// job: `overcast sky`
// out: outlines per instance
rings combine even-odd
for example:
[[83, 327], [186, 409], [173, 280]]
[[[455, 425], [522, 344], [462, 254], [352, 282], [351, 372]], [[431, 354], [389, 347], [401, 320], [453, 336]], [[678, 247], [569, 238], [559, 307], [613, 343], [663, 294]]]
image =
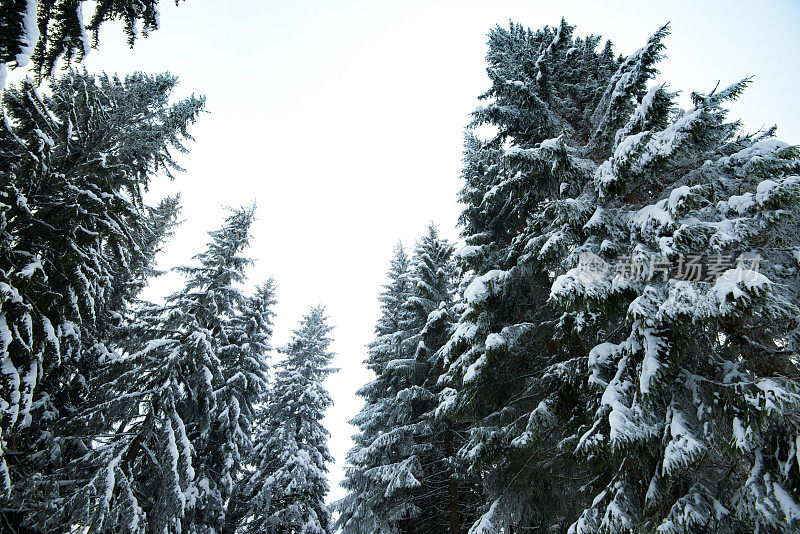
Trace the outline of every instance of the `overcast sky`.
[[[659, 79], [683, 93], [684, 106], [690, 91], [705, 92], [755, 74], [753, 85], [733, 108], [732, 118], [741, 118], [749, 131], [777, 124], [780, 139], [800, 143], [800, 108], [797, 104], [800, 4], [792, 0], [751, 2], [721, 1], [620, 2], [598, 1], [358, 1], [188, 0], [176, 8], [170, 0], [161, 0], [161, 29], [129, 50], [119, 29], [104, 25], [99, 49], [91, 52], [84, 64], [92, 72], [170, 71], [181, 78], [180, 93], [205, 93], [208, 111], [194, 128], [190, 155], [180, 158], [187, 171], [170, 184], [162, 180], [154, 188], [152, 197], [180, 191], [185, 221], [160, 258], [162, 269], [183, 264], [204, 247], [207, 232], [221, 224], [222, 206], [258, 203], [258, 220], [254, 226], [252, 284], [274, 275], [279, 295], [274, 345], [282, 346], [301, 315], [318, 302], [326, 305], [333, 325], [339, 373], [326, 382], [336, 403], [325, 420], [332, 435], [330, 445], [337, 462], [331, 473], [331, 500], [341, 497], [341, 468], [354, 429], [345, 423], [361, 408], [354, 391], [371, 377], [361, 365], [378, 313], [377, 296], [396, 240], [401, 239], [410, 249], [429, 221], [437, 222], [443, 234], [455, 240], [463, 129], [488, 82], [484, 69], [486, 33], [492, 26], [514, 20], [534, 28], [558, 24], [563, 14], [579, 35], [599, 34], [614, 41], [617, 53], [633, 53], [662, 24], [671, 20], [672, 30]], [[167, 276], [155, 281], [146, 296], [156, 299], [181, 287], [180, 278]]]

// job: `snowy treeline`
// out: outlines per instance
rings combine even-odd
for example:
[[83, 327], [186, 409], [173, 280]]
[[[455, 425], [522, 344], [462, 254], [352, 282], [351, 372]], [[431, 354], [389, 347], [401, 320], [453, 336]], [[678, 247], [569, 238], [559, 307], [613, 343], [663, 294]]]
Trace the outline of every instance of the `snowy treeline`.
[[[204, 107], [203, 97], [171, 101], [177, 79], [170, 75], [97, 76], [73, 70], [55, 78], [49, 72], [59, 57], [85, 53], [75, 49], [75, 32], [86, 34], [70, 22], [82, 3], [29, 2], [2, 4], [2, 58], [14, 68], [25, 65], [19, 46], [33, 47], [33, 66], [50, 87], [41, 93], [30, 79], [4, 89], [0, 129], [0, 532], [62, 532], [143, 533], [330, 532], [328, 512], [323, 504], [326, 493], [327, 434], [319, 423], [330, 400], [321, 383], [330, 372], [329, 328], [323, 307], [315, 307], [302, 320], [287, 347], [279, 351], [274, 384], [270, 384], [269, 358], [275, 290], [271, 278], [245, 293], [248, 244], [255, 208], [232, 209], [191, 265], [177, 269], [187, 281], [161, 304], [143, 302], [138, 295], [156, 271], [154, 258], [177, 225], [179, 198], [166, 198], [151, 206], [143, 200], [150, 181], [180, 169], [172, 155], [187, 152], [188, 131]], [[122, 17], [132, 41], [137, 20], [145, 20], [145, 31], [157, 28], [153, 2], [99, 1], [93, 25]], [[32, 38], [31, 19], [48, 32]]]
[[[774, 139], [774, 129], [747, 135], [726, 118], [725, 104], [741, 95], [749, 80], [691, 95], [692, 109], [679, 109], [670, 87], [652, 82], [668, 30], [664, 26], [630, 57], [616, 57], [611, 44], [595, 36], [577, 37], [565, 22], [533, 32], [517, 24], [489, 32], [488, 72], [492, 84], [467, 133], [464, 155], [461, 227], [466, 245], [456, 252], [431, 229], [410, 258], [398, 247], [381, 300], [383, 310], [366, 363], [378, 377], [360, 391], [366, 405], [353, 422], [360, 428], [343, 485], [351, 492], [337, 504], [340, 528], [347, 533], [716, 532], [788, 532], [800, 529], [800, 387], [798, 383], [800, 159], [796, 148]], [[690, 265], [707, 275], [689, 277]]]
[[80, 1], [11, 0], [0, 5], [0, 75], [28, 64], [50, 88], [42, 93], [31, 80], [3, 90], [0, 146], [0, 529], [11, 532], [186, 533], [403, 533], [790, 532], [800, 529], [799, 237], [800, 153], [774, 137], [774, 129], [748, 134], [728, 120], [725, 106], [745, 90], [749, 80], [691, 95], [692, 108], [679, 109], [676, 91], [653, 80], [668, 31], [662, 27], [635, 53], [623, 58], [598, 36], [578, 37], [567, 23], [534, 31], [515, 24], [489, 32], [488, 71], [491, 85], [467, 132], [464, 154], [460, 248], [429, 227], [409, 254], [398, 244], [380, 298], [381, 312], [365, 363], [377, 377], [359, 390], [365, 406], [352, 422], [358, 426], [334, 523], [326, 506], [328, 434], [320, 422], [331, 400], [321, 383], [331, 372], [330, 327], [322, 307], [311, 308], [269, 369], [275, 288], [271, 278], [245, 292], [253, 208], [232, 209], [191, 265], [179, 269], [187, 281], [161, 304], [143, 302], [138, 295], [156, 271], [154, 258], [177, 226], [179, 198], [147, 204], [143, 193], [158, 175], [180, 170], [172, 154], [186, 152], [190, 128], [204, 107], [203, 98], [171, 99], [177, 79], [170, 75], [97, 76], [72, 70], [56, 78], [53, 68], [60, 59], [81, 60], [104, 21], [121, 20], [130, 39], [159, 27], [155, 1], [99, 0], [85, 28]]

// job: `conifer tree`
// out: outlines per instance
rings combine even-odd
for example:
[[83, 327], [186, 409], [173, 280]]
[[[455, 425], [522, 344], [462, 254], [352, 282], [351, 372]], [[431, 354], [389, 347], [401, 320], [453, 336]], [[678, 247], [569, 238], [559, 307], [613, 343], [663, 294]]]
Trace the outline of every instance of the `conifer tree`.
[[349, 466], [343, 485], [352, 492], [337, 504], [341, 514], [337, 524], [347, 532], [461, 532], [461, 509], [458, 502], [459, 489], [453, 462], [456, 446], [451, 425], [435, 418], [436, 401], [439, 388], [437, 379], [442, 367], [437, 352], [451, 334], [455, 272], [452, 261], [452, 245], [439, 237], [436, 228], [431, 225], [416, 247], [410, 263], [399, 245], [389, 273], [390, 282], [381, 296], [383, 312], [376, 329], [378, 336], [371, 346], [367, 363], [376, 373], [376, 379], [360, 390], [366, 404], [354, 421], [362, 432], [355, 437], [356, 447], [348, 454]]
[[328, 489], [326, 464], [332, 461], [327, 444], [329, 434], [321, 422], [325, 411], [331, 404], [331, 398], [321, 382], [335, 370], [329, 366], [333, 355], [328, 349], [332, 340], [329, 336], [332, 327], [328, 325], [323, 306], [316, 306], [304, 317], [287, 347], [282, 350], [284, 359], [277, 364], [272, 392], [256, 442], [254, 470], [246, 489], [251, 498], [247, 518], [243, 523], [245, 532], [259, 533], [314, 534], [328, 534], [332, 532], [328, 510], [324, 502]]
[[252, 406], [264, 392], [267, 377], [261, 351], [266, 350], [272, 297], [269, 285], [247, 300], [238, 289], [250, 260], [240, 254], [248, 242], [253, 213], [252, 207], [232, 211], [221, 229], [210, 232], [211, 240], [206, 251], [196, 256], [199, 265], [178, 269], [188, 277], [185, 288], [169, 297], [163, 306], [151, 305], [140, 310], [136, 323], [128, 329], [129, 341], [121, 347], [126, 355], [106, 366], [90, 387], [98, 397], [82, 406], [74, 422], [91, 430], [95, 440], [92, 449], [66, 467], [59, 475], [64, 481], [50, 497], [49, 519], [55, 525], [79, 524], [94, 532], [221, 532], [234, 475], [233, 471], [241, 464], [241, 453], [248, 451], [247, 434]]
[[[796, 452], [798, 402], [796, 357], [798, 286], [793, 277], [797, 271], [797, 151], [771, 138], [773, 132], [736, 136], [739, 124], [725, 122], [724, 103], [739, 96], [746, 82], [704, 95], [693, 92], [694, 109], [681, 112], [664, 84], [648, 88], [668, 30], [661, 28], [642, 49], [613, 63], [610, 45], [597, 54], [598, 38], [575, 39], [563, 20], [560, 29], [528, 32], [518, 27], [492, 31], [489, 54], [492, 102], [476, 114], [476, 123], [496, 125], [497, 135], [485, 142], [469, 136], [465, 153], [462, 225], [468, 245], [458, 253], [464, 267], [472, 272], [463, 281], [465, 309], [443, 355], [450, 359], [439, 411], [472, 422], [469, 441], [460, 452], [472, 470], [482, 474], [486, 496], [483, 515], [470, 531], [476, 534], [528, 528], [582, 532], [790, 531], [798, 522]], [[688, 256], [738, 259], [705, 281], [678, 277]], [[628, 277], [620, 265], [657, 266], [644, 278]], [[761, 270], [744, 267], [761, 258]]]
[[[476, 111], [472, 126], [493, 125], [497, 133], [484, 142], [468, 133], [465, 150], [461, 200], [466, 206], [460, 219], [467, 245], [456, 254], [464, 275], [461, 288], [463, 300], [458, 326], [442, 352], [447, 368], [441, 382], [448, 387], [440, 394], [439, 416], [469, 426], [469, 439], [459, 453], [470, 475], [481, 480], [486, 497], [482, 520], [475, 525], [474, 532], [495, 532], [503, 528], [557, 524], [574, 504], [567, 481], [574, 477], [571, 464], [561, 459], [555, 446], [571, 432], [566, 422], [536, 436], [528, 432], [559, 411], [568, 422], [573, 415], [575, 384], [562, 380], [547, 370], [569, 356], [564, 345], [553, 337], [559, 313], [548, 303], [550, 274], [521, 260], [527, 240], [538, 235], [534, 224], [551, 201], [579, 190], [582, 161], [575, 165], [570, 157], [574, 138], [588, 142], [594, 129], [592, 116], [617, 68], [610, 43], [598, 53], [599, 37], [573, 37], [573, 28], [562, 21], [558, 28], [547, 28], [533, 32], [513, 23], [509, 29], [496, 28], [490, 33], [487, 71], [493, 85], [483, 97], [490, 103]], [[531, 460], [535, 450], [539, 460]]]
[[[69, 62], [75, 60], [80, 61], [90, 52], [90, 46], [97, 46], [99, 39], [99, 29], [106, 21], [121, 21], [130, 47], [141, 34], [145, 36], [159, 28], [158, 0], [140, 0], [135, 3], [124, 0], [100, 0], [94, 3], [94, 11], [86, 24], [83, 17], [83, 7], [87, 0], [5, 0], [0, 7], [0, 91], [3, 87], [7, 66], [14, 68], [27, 66], [31, 61], [39, 79], [52, 76], [57, 62], [62, 58]], [[87, 32], [92, 33], [91, 42]], [[141, 23], [141, 32], [137, 27]]]
[[[176, 222], [177, 202], [169, 199], [152, 209], [142, 202], [142, 192], [159, 169], [178, 168], [170, 151], [185, 151], [183, 141], [190, 138], [187, 129], [202, 108], [204, 101], [193, 97], [171, 105], [168, 97], [178, 81], [170, 75], [131, 75], [124, 80], [72, 72], [51, 82], [51, 96], [42, 98], [29, 82], [5, 91], [3, 105], [5, 120], [0, 123], [0, 168], [6, 179], [0, 187], [0, 288], [0, 319], [3, 343], [0, 385], [3, 411], [0, 421], [0, 480], [6, 517], [25, 497], [11, 493], [14, 482], [31, 473], [48, 474], [87, 446], [86, 440], [61, 434], [61, 420], [70, 421], [77, 406], [89, 396], [87, 385], [100, 363], [114, 357], [113, 339], [128, 317], [126, 310], [153, 271], [153, 257]], [[13, 455], [5, 456], [11, 442]], [[30, 483], [19, 489], [29, 491]]]
[[224, 407], [221, 414], [217, 433], [222, 434], [214, 443], [217, 448], [214, 471], [221, 476], [227, 498], [222, 534], [234, 533], [245, 515], [242, 488], [248, 481], [247, 465], [254, 457], [254, 441], [260, 420], [260, 407], [267, 402], [269, 390], [267, 382], [268, 365], [267, 356], [271, 350], [270, 340], [272, 333], [272, 308], [276, 303], [273, 279], [269, 279], [267, 283], [257, 288], [254, 294], [242, 303], [242, 310], [230, 321], [228, 338], [230, 344], [222, 349], [224, 387], [221, 392], [220, 405]]
[[337, 525], [347, 532], [392, 532], [393, 526], [407, 513], [406, 504], [395, 499], [390, 502], [394, 505], [387, 510], [383, 496], [386, 489], [378, 468], [386, 461], [382, 456], [382, 449], [371, 452], [374, 441], [385, 432], [389, 425], [387, 406], [398, 390], [387, 371], [390, 367], [390, 362], [401, 358], [401, 347], [409, 336], [405, 331], [405, 305], [410, 295], [409, 259], [401, 243], [397, 243], [387, 276], [389, 280], [379, 298], [381, 305], [381, 314], [376, 325], [376, 338], [369, 344], [369, 354], [364, 363], [377, 377], [357, 392], [365, 399], [364, 407], [351, 423], [359, 428], [359, 433], [353, 437], [356, 445], [348, 454], [347, 460], [350, 465], [346, 468], [345, 479], [341, 484], [351, 492], [337, 504], [340, 514]]

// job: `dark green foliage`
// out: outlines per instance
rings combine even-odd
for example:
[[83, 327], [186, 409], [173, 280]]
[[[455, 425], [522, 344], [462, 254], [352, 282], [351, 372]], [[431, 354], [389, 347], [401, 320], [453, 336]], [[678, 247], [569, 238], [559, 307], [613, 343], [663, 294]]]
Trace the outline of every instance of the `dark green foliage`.
[[[677, 110], [664, 84], [647, 88], [663, 49], [666, 26], [656, 32], [641, 50], [614, 62], [610, 45], [597, 53], [598, 38], [572, 39], [572, 29], [562, 22], [560, 29], [529, 32], [518, 26], [493, 30], [489, 44], [490, 106], [477, 112], [475, 124], [493, 126], [497, 133], [486, 141], [468, 134], [465, 153], [462, 225], [467, 246], [458, 253], [464, 271], [462, 312], [454, 333], [440, 353], [447, 361], [438, 416], [467, 425], [470, 437], [459, 453], [469, 472], [484, 481], [483, 515], [470, 532], [474, 534], [521, 530], [589, 532], [788, 531], [799, 521], [795, 444], [798, 433], [797, 284], [797, 207], [800, 197], [797, 150], [772, 139], [773, 130], [757, 135], [735, 136], [740, 124], [727, 122], [724, 104], [744, 91], [747, 80], [708, 94], [693, 93], [694, 109]], [[693, 253], [709, 261], [721, 255], [734, 260], [712, 280], [679, 279], [675, 265]], [[619, 270], [631, 258], [646, 265], [672, 264], [666, 275], [635, 280]], [[735, 265], [754, 257], [763, 259], [758, 273]], [[601, 270], [586, 270], [590, 261]]]
[[[99, 0], [93, 3], [94, 9], [88, 24], [84, 25], [82, 8], [86, 5], [86, 0], [7, 0], [0, 7], [0, 61], [13, 67], [26, 66], [31, 59], [39, 80], [53, 75], [58, 60], [62, 58], [68, 62], [80, 61], [89, 53], [90, 39], [86, 32], [91, 32], [91, 46], [97, 46], [99, 38], [99, 29], [106, 21], [121, 21], [129, 44], [133, 46], [139, 35], [147, 36], [149, 32], [159, 29], [157, 0], [141, 0], [134, 2], [123, 0]], [[175, 0], [176, 6], [181, 0]]]
[[[2, 398], [7, 400], [0, 424], [4, 449], [14, 453], [3, 457], [3, 490], [7, 496], [15, 479], [24, 479], [34, 472], [46, 473], [85, 448], [87, 443], [59, 435], [60, 418], [70, 419], [77, 405], [89, 396], [87, 385], [100, 362], [114, 355], [113, 340], [126, 318], [127, 309], [153, 271], [153, 259], [163, 239], [171, 232], [177, 213], [177, 203], [170, 199], [151, 209], [140, 198], [151, 177], [160, 169], [175, 167], [170, 150], [182, 150], [188, 127], [203, 107], [202, 99], [192, 98], [170, 105], [169, 96], [178, 80], [168, 75], [150, 76], [139, 74], [120, 79], [71, 72], [51, 83], [51, 96], [42, 99], [29, 82], [5, 91], [0, 129], [0, 171], [5, 179], [0, 186], [0, 279], [2, 290], [2, 321], [8, 334], [3, 344]], [[32, 490], [29, 483], [19, 489]], [[10, 495], [14, 502], [23, 497]]]
[[440, 387], [437, 380], [444, 366], [438, 350], [450, 336], [454, 319], [453, 305], [455, 272], [452, 260], [453, 246], [439, 237], [436, 228], [431, 226], [419, 242], [410, 261], [400, 245], [396, 250], [389, 274], [389, 283], [380, 297], [383, 312], [376, 327], [377, 336], [371, 345], [367, 365], [376, 372], [376, 379], [358, 392], [365, 398], [365, 406], [354, 420], [360, 431], [355, 437], [356, 447], [347, 455], [350, 465], [343, 485], [352, 492], [336, 505], [342, 513], [337, 524], [346, 532], [462, 532], [468, 525], [476, 480], [466, 481], [458, 472], [455, 453], [462, 441], [457, 431], [462, 429], [435, 417]]
[[327, 464], [333, 460], [327, 448], [328, 433], [321, 423], [325, 411], [331, 404], [331, 398], [321, 382], [336, 369], [329, 367], [333, 355], [328, 349], [331, 342], [329, 326], [322, 305], [311, 309], [294, 332], [289, 345], [281, 351], [285, 358], [276, 365], [275, 381], [270, 399], [260, 420], [252, 462], [254, 470], [243, 483], [243, 530], [248, 533], [327, 534], [333, 532], [328, 511], [324, 501], [328, 491]]

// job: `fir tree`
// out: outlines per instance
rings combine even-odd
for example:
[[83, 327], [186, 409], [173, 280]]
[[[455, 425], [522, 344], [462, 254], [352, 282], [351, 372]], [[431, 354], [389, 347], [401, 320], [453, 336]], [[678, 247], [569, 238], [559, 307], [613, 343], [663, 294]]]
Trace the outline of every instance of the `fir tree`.
[[[522, 525], [548, 528], [563, 521], [575, 501], [570, 496], [573, 465], [563, 460], [556, 446], [571, 433], [569, 425], [548, 425], [557, 412], [568, 422], [574, 416], [575, 385], [548, 371], [570, 356], [565, 345], [554, 338], [558, 313], [548, 302], [551, 272], [533, 268], [527, 260], [525, 245], [538, 235], [535, 224], [551, 202], [580, 189], [583, 163], [571, 160], [572, 145], [582, 140], [586, 144], [595, 128], [592, 117], [617, 69], [610, 44], [598, 53], [599, 37], [575, 38], [571, 27], [563, 21], [559, 26], [532, 32], [512, 23], [510, 29], [496, 28], [489, 34], [488, 71], [493, 87], [483, 96], [490, 104], [476, 111], [473, 126], [493, 125], [498, 133], [484, 142], [469, 134], [466, 141], [461, 199], [466, 206], [460, 219], [467, 245], [456, 254], [463, 272], [461, 315], [453, 335], [441, 352], [447, 366], [441, 382], [448, 387], [440, 394], [439, 417], [469, 426], [469, 439], [459, 452], [470, 476], [481, 479], [486, 497], [482, 510], [484, 516], [474, 527], [475, 532], [493, 532]], [[554, 238], [547, 246], [557, 247], [560, 243]]]
[[370, 346], [370, 356], [366, 363], [376, 372], [376, 379], [359, 392], [365, 399], [365, 406], [353, 421], [362, 432], [355, 437], [356, 447], [348, 454], [349, 466], [343, 485], [352, 492], [336, 505], [341, 512], [338, 524], [346, 532], [461, 532], [461, 514], [458, 481], [455, 471], [454, 452], [457, 448], [452, 426], [435, 418], [436, 399], [440, 388], [436, 380], [443, 367], [437, 353], [451, 333], [455, 275], [452, 260], [452, 245], [439, 237], [436, 229], [432, 224], [417, 246], [410, 263], [399, 245], [389, 273], [390, 281], [381, 296], [383, 312], [376, 329], [378, 336]]
[[328, 334], [333, 329], [328, 325], [323, 306], [316, 306], [304, 317], [289, 344], [283, 351], [284, 359], [276, 365], [275, 381], [257, 440], [255, 451], [255, 470], [247, 485], [250, 506], [243, 530], [254, 533], [325, 534], [332, 532], [328, 510], [324, 502], [328, 489], [326, 464], [332, 461], [327, 444], [329, 433], [321, 424], [324, 412], [332, 400], [321, 382], [336, 369], [328, 367], [334, 355], [328, 351], [331, 340]]
[[222, 479], [227, 499], [224, 524], [221, 532], [225, 534], [235, 532], [246, 513], [241, 489], [248, 483], [247, 463], [254, 457], [254, 438], [258, 430], [260, 408], [268, 399], [269, 388], [267, 382], [268, 365], [266, 356], [271, 351], [270, 340], [272, 333], [272, 308], [275, 304], [274, 284], [271, 278], [243, 303], [241, 312], [231, 320], [229, 338], [230, 345], [222, 349], [224, 387], [220, 404], [223, 408], [217, 432], [222, 436], [214, 442], [218, 450], [214, 470]]
[[408, 505], [396, 498], [388, 502], [383, 497], [388, 486], [380, 473], [380, 466], [387, 462], [380, 447], [373, 447], [374, 443], [390, 426], [388, 407], [399, 389], [393, 382], [388, 370], [392, 361], [401, 358], [401, 347], [409, 336], [405, 331], [405, 304], [410, 296], [409, 259], [401, 243], [397, 243], [387, 276], [389, 280], [379, 298], [381, 305], [381, 315], [376, 325], [376, 339], [369, 344], [369, 355], [364, 364], [376, 374], [376, 379], [363, 387], [358, 392], [365, 400], [364, 407], [351, 423], [358, 427], [360, 432], [353, 437], [356, 445], [348, 454], [345, 479], [341, 484], [351, 492], [336, 505], [340, 512], [337, 527], [342, 527], [345, 532], [396, 532], [396, 525], [408, 512]]

